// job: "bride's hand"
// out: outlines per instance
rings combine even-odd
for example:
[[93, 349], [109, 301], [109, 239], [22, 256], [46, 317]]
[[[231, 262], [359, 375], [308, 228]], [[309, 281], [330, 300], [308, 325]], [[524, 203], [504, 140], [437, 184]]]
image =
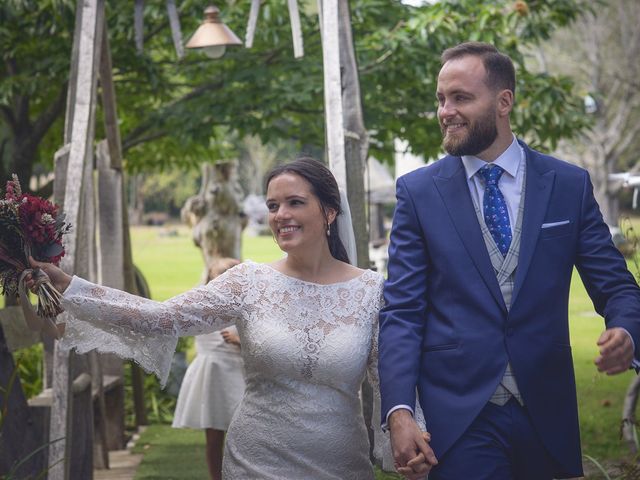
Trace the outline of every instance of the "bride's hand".
[[[405, 467], [396, 466], [396, 471], [404, 476], [408, 480], [426, 480], [426, 479], [431, 467], [427, 464], [425, 456], [421, 451], [417, 456], [407, 462]], [[430, 442], [431, 438], [430, 434], [427, 432], [422, 432], [422, 437], [426, 444]]]
[[[408, 461], [406, 467], [398, 469], [398, 472], [403, 474], [407, 478], [411, 480], [425, 478], [424, 475], [427, 475], [430, 469], [427, 464], [425, 456], [421, 451], [416, 457]], [[431, 441], [431, 436], [428, 432], [424, 431], [422, 435], [423, 440], [427, 443]]]
[[425, 480], [432, 467], [438, 463], [429, 444], [431, 440], [431, 434], [428, 432], [423, 432], [418, 430], [422, 441], [424, 442], [424, 447], [417, 450], [417, 455], [409, 460], [403, 467], [396, 460], [395, 465], [396, 471], [408, 480]]
[[[29, 257], [29, 262], [32, 268], [38, 268], [48, 275], [51, 282], [58, 292], [63, 293], [69, 285], [72, 279], [72, 277], [53, 264], [36, 261], [33, 257]], [[32, 291], [35, 287], [35, 282], [31, 274], [26, 274], [26, 287]]]

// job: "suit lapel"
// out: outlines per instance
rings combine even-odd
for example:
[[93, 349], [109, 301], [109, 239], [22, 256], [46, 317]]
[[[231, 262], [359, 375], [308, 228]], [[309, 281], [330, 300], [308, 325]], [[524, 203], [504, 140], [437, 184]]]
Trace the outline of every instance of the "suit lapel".
[[544, 171], [541, 167], [540, 162], [537, 162], [536, 154], [525, 145], [521, 143], [525, 151], [527, 172], [523, 223], [521, 236], [520, 249], [511, 305], [515, 303], [533, 256], [543, 222], [547, 211], [555, 177], [555, 170]]
[[474, 264], [492, 295], [500, 307], [506, 312], [506, 308], [495, 273], [490, 260], [476, 215], [475, 210], [470, 194], [464, 169], [460, 158], [454, 157], [444, 157], [441, 175], [434, 177], [435, 185], [452, 220], [459, 236]]

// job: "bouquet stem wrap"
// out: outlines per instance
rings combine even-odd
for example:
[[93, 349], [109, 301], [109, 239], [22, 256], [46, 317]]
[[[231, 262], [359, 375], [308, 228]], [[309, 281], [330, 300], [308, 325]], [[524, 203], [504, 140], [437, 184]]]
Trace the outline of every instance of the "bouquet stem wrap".
[[[61, 295], [52, 284], [47, 274], [39, 268], [35, 269], [25, 269], [21, 274], [19, 280], [19, 300], [24, 313], [25, 320], [29, 328], [36, 331], [41, 330], [46, 334], [59, 340], [61, 336], [61, 332], [55, 322], [55, 317], [62, 312], [61, 303]], [[33, 306], [29, 300], [25, 277], [30, 273], [35, 281], [35, 289], [38, 300], [37, 311]]]

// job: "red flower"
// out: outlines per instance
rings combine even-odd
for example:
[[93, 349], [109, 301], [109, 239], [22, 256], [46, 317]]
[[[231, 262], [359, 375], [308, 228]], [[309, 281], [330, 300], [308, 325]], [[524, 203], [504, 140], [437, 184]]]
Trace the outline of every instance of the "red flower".
[[65, 253], [62, 244], [62, 237], [71, 227], [62, 220], [58, 207], [49, 201], [33, 195], [22, 193], [16, 177], [11, 181], [7, 182], [5, 201], [11, 205], [17, 213], [22, 240], [25, 246], [37, 260], [58, 264]]
[[[7, 183], [4, 199], [0, 201], [0, 293], [16, 295], [18, 291], [18, 280], [21, 273], [28, 265], [27, 254], [32, 255], [36, 260], [58, 264], [65, 253], [61, 237], [70, 231], [70, 225], [64, 222], [64, 215], [57, 206], [50, 202], [33, 195], [22, 193], [17, 176], [13, 175], [13, 179]], [[59, 302], [51, 300], [51, 295], [45, 292], [46, 284], [38, 295], [38, 314], [50, 317], [60, 312]]]

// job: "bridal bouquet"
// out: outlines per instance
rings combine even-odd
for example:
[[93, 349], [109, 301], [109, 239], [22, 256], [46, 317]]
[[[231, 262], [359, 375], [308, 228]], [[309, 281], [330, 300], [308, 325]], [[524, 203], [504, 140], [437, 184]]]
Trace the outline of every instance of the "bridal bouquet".
[[[2, 294], [18, 295], [25, 312], [25, 318], [30, 328], [37, 330], [45, 328], [50, 334], [55, 330], [54, 317], [62, 312], [60, 301], [61, 295], [53, 286], [44, 272], [30, 269], [29, 256], [39, 261], [58, 265], [65, 252], [62, 242], [63, 235], [69, 232], [71, 226], [65, 222], [65, 214], [59, 211], [59, 207], [48, 201], [33, 195], [22, 193], [18, 177], [13, 174], [13, 179], [7, 182], [4, 199], [0, 200], [0, 289]], [[36, 283], [38, 303], [35, 316], [27, 297], [24, 281], [25, 275], [31, 272]]]

